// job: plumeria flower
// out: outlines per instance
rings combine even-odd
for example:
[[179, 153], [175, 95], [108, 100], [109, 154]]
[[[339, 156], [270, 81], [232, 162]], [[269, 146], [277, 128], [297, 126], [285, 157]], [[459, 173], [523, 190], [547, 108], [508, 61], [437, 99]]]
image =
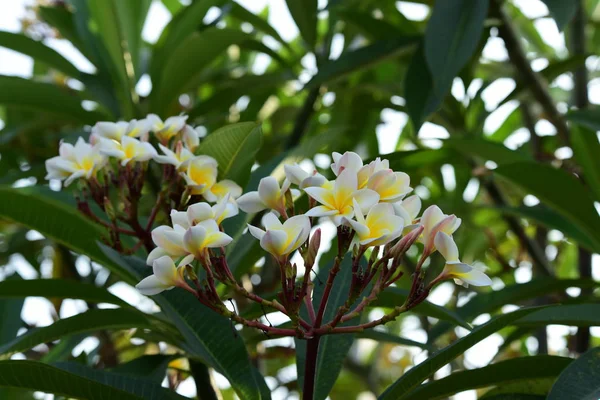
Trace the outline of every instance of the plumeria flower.
[[192, 194], [202, 195], [216, 183], [217, 175], [217, 162], [214, 158], [203, 155], [192, 158], [187, 165], [186, 172], [182, 174]]
[[98, 146], [93, 146], [87, 143], [80, 137], [74, 146], [64, 142], [60, 144], [59, 151], [59, 155], [45, 161], [47, 172], [46, 179], [57, 179], [65, 181], [65, 186], [67, 186], [75, 180], [81, 178], [89, 179], [95, 175], [97, 171], [103, 167], [106, 163], [106, 157], [99, 152]]
[[364, 166], [361, 158], [357, 153], [351, 152], [345, 152], [343, 155], [339, 153], [335, 152], [332, 155], [334, 162], [331, 167], [335, 175], [338, 176], [343, 170], [350, 170], [357, 174], [358, 186], [359, 189], [365, 188], [371, 176], [381, 170], [385, 170], [389, 169], [389, 160], [382, 160], [378, 157], [370, 163]]
[[212, 219], [208, 219], [200, 222], [195, 225], [190, 227], [186, 232], [183, 239], [185, 250], [200, 260], [205, 260], [207, 255], [205, 251], [209, 248], [218, 248], [226, 246], [233, 240], [230, 236], [219, 230], [219, 227], [216, 221]]
[[183, 131], [182, 138], [183, 142], [188, 149], [193, 153], [199, 145], [201, 136], [199, 132], [190, 125], [185, 125]]
[[159, 143], [158, 145], [164, 155], [157, 155], [153, 157], [155, 161], [161, 164], [169, 164], [175, 166], [178, 170], [182, 170], [186, 168], [188, 164], [195, 156], [188, 148], [184, 147], [181, 141], [176, 144], [175, 151], [170, 150], [169, 148]]
[[459, 254], [457, 246], [452, 237], [444, 232], [439, 231], [435, 237], [435, 246], [446, 261], [444, 269], [438, 280], [453, 278], [457, 284], [468, 286], [468, 284], [475, 286], [487, 286], [492, 284], [491, 279], [482, 271], [470, 265], [463, 263], [459, 260]]
[[221, 200], [226, 196], [228, 196], [232, 199], [236, 199], [242, 195], [242, 188], [238, 184], [233, 181], [229, 180], [223, 180], [218, 182], [211, 186], [208, 190], [203, 193], [203, 197], [210, 202], [217, 202]]
[[185, 127], [188, 116], [176, 116], [167, 118], [164, 122], [161, 119], [161, 118], [154, 114], [150, 114], [146, 117], [150, 124], [152, 130], [158, 139], [164, 144], [166, 143], [174, 136]]
[[384, 245], [400, 237], [403, 231], [404, 221], [402, 218], [395, 215], [393, 206], [388, 203], [380, 203], [373, 206], [369, 211], [365, 219], [363, 215], [359, 204], [354, 199], [354, 216], [356, 220], [345, 218], [346, 223], [350, 225], [356, 232], [355, 240], [361, 245], [376, 246]]
[[263, 219], [264, 230], [251, 225], [248, 226], [250, 233], [259, 240], [262, 248], [277, 258], [282, 259], [300, 247], [308, 238], [311, 227], [309, 218], [305, 215], [300, 215], [294, 216], [281, 223], [277, 216], [272, 212], [265, 215]]
[[288, 164], [284, 165], [284, 169], [286, 177], [291, 183], [296, 185], [302, 189], [315, 186], [320, 187], [324, 185], [327, 181], [326, 178], [315, 170], [314, 170], [312, 174], [305, 171], [296, 163], [292, 165]]
[[207, 203], [197, 203], [189, 206], [186, 213], [181, 214], [185, 214], [186, 222], [189, 226], [193, 226], [205, 220], [212, 219], [216, 221], [219, 226], [223, 220], [238, 215], [239, 212], [237, 204], [233, 201], [231, 196], [228, 194], [216, 204], [211, 206]]
[[97, 140], [101, 137], [114, 140], [120, 142], [123, 136], [136, 137], [136, 138], [146, 136], [151, 128], [150, 123], [147, 119], [137, 120], [135, 119], [128, 122], [123, 121], [115, 122], [110, 122], [102, 121], [97, 123], [92, 129], [91, 138], [90, 140]]
[[312, 217], [330, 217], [338, 227], [343, 221], [344, 217], [349, 219], [353, 217], [354, 213], [353, 202], [355, 200], [364, 214], [379, 201], [379, 194], [373, 190], [367, 189], [357, 189], [357, 175], [351, 170], [344, 170], [339, 174], [332, 187], [311, 187], [304, 189], [307, 194], [321, 204], [308, 211], [306, 215]]
[[290, 188], [290, 182], [286, 179], [280, 187], [275, 177], [268, 176], [260, 180], [257, 191], [248, 192], [237, 199], [237, 202], [240, 209], [247, 213], [256, 213], [266, 209], [274, 210], [283, 215], [285, 214], [285, 192]]
[[456, 217], [455, 215], [445, 215], [438, 206], [432, 205], [425, 210], [420, 220], [420, 224], [424, 227], [423, 233], [420, 240], [424, 245], [424, 254], [427, 255], [431, 254], [436, 249], [434, 241], [437, 233], [442, 232], [451, 235], [457, 230], [461, 223], [461, 219]]
[[421, 200], [416, 194], [411, 196], [404, 199], [404, 200], [393, 203], [393, 207], [395, 211], [396, 215], [402, 217], [406, 224], [410, 225], [416, 220], [419, 213], [422, 205]]
[[410, 178], [405, 172], [395, 172], [390, 169], [385, 169], [377, 172], [370, 176], [366, 187], [377, 192], [380, 196], [379, 202], [395, 202], [401, 199], [413, 189], [410, 186]]
[[166, 255], [154, 260], [152, 265], [153, 269], [153, 274], [145, 278], [136, 285], [136, 287], [143, 295], [155, 295], [163, 291], [172, 289], [175, 287], [180, 287], [192, 290], [186, 282], [184, 276], [185, 266], [176, 267], [172, 259]]
[[99, 139], [98, 144], [100, 148], [100, 152], [108, 156], [117, 158], [121, 161], [121, 165], [125, 167], [130, 161], [139, 162], [147, 161], [156, 156], [157, 152], [151, 144], [147, 142], [143, 142], [128, 136], [122, 136], [120, 143], [114, 140], [103, 138]]
[[146, 260], [147, 265], [153, 265], [154, 261], [163, 256], [168, 256], [174, 260], [188, 256], [189, 252], [184, 247], [183, 239], [186, 229], [190, 226], [187, 222], [187, 217], [183, 218], [179, 212], [175, 211], [170, 214], [173, 222], [173, 227], [164, 225], [156, 228], [151, 232], [152, 239], [157, 247], [150, 252]]

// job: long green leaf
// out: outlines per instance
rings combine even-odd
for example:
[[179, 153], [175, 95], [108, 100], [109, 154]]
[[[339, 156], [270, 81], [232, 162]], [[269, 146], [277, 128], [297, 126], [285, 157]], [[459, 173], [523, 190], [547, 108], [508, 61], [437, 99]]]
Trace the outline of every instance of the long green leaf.
[[519, 319], [539, 309], [533, 308], [523, 309], [496, 317], [484, 324], [479, 326], [467, 335], [434, 354], [426, 360], [411, 369], [389, 387], [379, 398], [381, 400], [396, 400], [403, 399], [407, 393], [415, 388], [432, 375], [440, 368], [445, 365], [470, 348], [492, 334]]
[[436, 2], [425, 34], [425, 56], [429, 70], [432, 75], [434, 91], [438, 97], [444, 96], [451, 86], [454, 79], [473, 54], [481, 37], [488, 8], [489, 2], [477, 0], [456, 0], [451, 2], [447, 1]]
[[547, 400], [594, 400], [600, 398], [600, 346], [589, 350], [565, 369], [553, 386]]
[[80, 72], [74, 65], [55, 50], [43, 44], [43, 42], [32, 39], [22, 34], [0, 31], [0, 46], [5, 47], [29, 56], [35, 60], [43, 63], [62, 72], [71, 77], [79, 78]]
[[178, 358], [177, 355], [153, 354], [151, 355], [143, 355], [125, 363], [119, 365], [111, 369], [110, 372], [117, 373], [121, 375], [129, 375], [139, 377], [143, 377], [149, 380], [154, 381], [160, 384], [165, 377], [167, 368], [170, 362]]
[[600, 218], [597, 213], [589, 193], [577, 178], [564, 170], [554, 168], [550, 166], [532, 162], [520, 162], [500, 166], [493, 172], [519, 186], [527, 192], [539, 198], [541, 202], [554, 209], [584, 230], [595, 243], [600, 243]]
[[314, 49], [317, 37], [317, 16], [318, 0], [286, 0], [286, 3], [291, 15], [295, 22], [300, 32], [300, 34], [304, 40], [308, 45], [310, 49]]
[[95, 122], [106, 118], [105, 114], [95, 111], [90, 111], [86, 110], [81, 106], [82, 98], [72, 90], [66, 87], [62, 88], [52, 84], [39, 82], [12, 76], [0, 76], [0, 104], [6, 104], [44, 112], [50, 113], [70, 121], [86, 124], [94, 124]]
[[499, 165], [516, 162], [525, 161], [531, 161], [531, 156], [524, 152], [515, 151], [508, 148], [501, 144], [485, 140], [475, 139], [468, 139], [452, 138], [444, 141], [444, 145], [452, 148], [463, 154], [476, 157], [484, 161], [490, 160], [495, 162]]
[[551, 15], [555, 21], [560, 32], [564, 29], [569, 21], [573, 18], [578, 7], [579, 3], [574, 1], [552, 0], [541, 0], [545, 3], [549, 10]]
[[600, 154], [600, 143], [595, 131], [590, 130], [584, 127], [574, 126], [571, 129], [571, 134], [570, 138], [575, 157], [578, 163], [583, 168], [583, 179], [593, 192], [597, 201], [600, 201], [600, 159], [597, 154]]
[[[5, 343], [15, 338], [21, 326], [21, 314], [24, 303], [24, 298], [18, 298], [12, 299], [0, 299], [0, 315], [2, 319], [2, 323], [0, 325], [0, 343]], [[7, 279], [1, 284], [8, 285], [14, 285], [20, 283], [22, 280], [18, 274], [14, 274], [6, 278]]]
[[0, 282], [0, 298], [14, 298], [37, 297], [68, 299], [79, 299], [95, 303], [106, 303], [124, 306], [129, 306], [126, 302], [111, 293], [105, 289], [92, 284], [63, 279], [34, 279], [32, 280], [8, 281]]
[[591, 107], [591, 108], [580, 110], [572, 110], [567, 113], [567, 118], [571, 121], [586, 127], [595, 131], [600, 131], [600, 107]]
[[0, 354], [5, 355], [9, 355], [32, 348], [39, 344], [54, 341], [59, 339], [66, 335], [88, 332], [93, 332], [104, 329], [109, 330], [116, 330], [136, 328], [153, 329], [160, 329], [165, 330], [166, 325], [158, 320], [146, 315], [135, 309], [92, 309], [80, 314], [67, 318], [59, 320], [49, 326], [31, 329], [26, 333], [18, 337], [11, 341], [0, 346]]
[[555, 324], [556, 325], [583, 326], [600, 326], [600, 304], [574, 304], [570, 305], [562, 305], [550, 307], [540, 310], [525, 317], [515, 323], [520, 326], [539, 326]]
[[243, 187], [249, 178], [251, 168], [254, 163], [256, 154], [261, 147], [262, 139], [262, 133], [260, 125], [250, 122], [245, 122], [226, 126], [215, 131], [204, 139], [198, 149], [198, 153], [211, 156], [217, 160], [220, 179], [230, 179], [238, 183]]
[[284, 40], [279, 34], [276, 29], [271, 26], [268, 21], [264, 19], [259, 15], [253, 13], [242, 6], [238, 2], [233, 2], [230, 9], [229, 14], [236, 19], [250, 23], [254, 28], [263, 32], [269, 35], [273, 38], [278, 41], [283, 45], [289, 48], [289, 43]]
[[492, 386], [497, 386], [518, 381], [528, 381], [533, 379], [557, 377], [573, 360], [566, 357], [539, 355], [541, 356], [525, 357], [506, 360], [481, 368], [456, 372], [447, 377], [421, 385], [402, 398], [407, 400], [426, 399], [431, 400], [448, 398], [449, 396], [462, 391]]
[[408, 339], [385, 332], [373, 329], [368, 330], [364, 331], [357, 334], [357, 337], [363, 339], [371, 339], [376, 341], [381, 342], [393, 343], [405, 346], [409, 346], [418, 347], [427, 350], [431, 350], [431, 347], [427, 344]]
[[306, 88], [313, 88], [323, 84], [332, 82], [356, 71], [362, 71], [386, 59], [396, 56], [400, 53], [414, 47], [418, 41], [418, 37], [395, 37], [381, 40], [363, 47], [345, 52], [337, 60], [332, 60], [321, 67], [316, 75], [306, 84]]
[[38, 187], [17, 189], [0, 185], [0, 217], [17, 222], [37, 231], [77, 252], [88, 256], [93, 260], [101, 264], [119, 276], [127, 283], [137, 283], [136, 279], [128, 272], [109, 259], [97, 246], [97, 241], [101, 240], [104, 233], [102, 229], [78, 213], [75, 207], [57, 200], [55, 192]]
[[[233, 326], [229, 320], [198, 303], [192, 295], [182, 290], [172, 290], [152, 297], [167, 317], [177, 328], [186, 341], [180, 346], [192, 357], [197, 358], [210, 365], [227, 378], [241, 400], [262, 398], [258, 383], [245, 346], [241, 337], [235, 333]], [[128, 270], [140, 280], [147, 276], [150, 272], [144, 261], [133, 257], [126, 257], [122, 256], [106, 246], [102, 246], [103, 251], [112, 259]], [[225, 340], [228, 345], [223, 345]]]

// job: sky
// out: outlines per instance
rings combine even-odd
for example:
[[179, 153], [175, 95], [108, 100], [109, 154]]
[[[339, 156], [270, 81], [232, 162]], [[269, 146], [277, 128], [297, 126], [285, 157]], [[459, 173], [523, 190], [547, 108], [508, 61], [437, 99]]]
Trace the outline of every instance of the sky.
[[[566, 53], [564, 35], [559, 33], [553, 21], [547, 17], [549, 11], [540, 0], [520, 0], [515, 2], [526, 16], [537, 19], [535, 23], [546, 43]], [[285, 40], [290, 40], [299, 34], [283, 0], [238, 0], [242, 5], [254, 12], [261, 11], [267, 3], [271, 9], [269, 21]], [[407, 122], [406, 114], [387, 109], [382, 112], [383, 123], [376, 129], [381, 153], [386, 154], [392, 152], [401, 129]], [[16, 32], [20, 31], [20, 19], [24, 14], [26, 4], [30, 4], [30, 0], [0, 0], [0, 30]], [[31, 76], [32, 64], [31, 58], [0, 47], [0, 75]], [[467, 366], [472, 368], [487, 365], [502, 342], [500, 335], [494, 334], [465, 353]], [[143, 38], [151, 43], [156, 41], [162, 29], [169, 21], [170, 15], [160, 1], [154, 1], [150, 10], [148, 19], [143, 31]], [[40, 326], [51, 324], [51, 305], [46, 299], [30, 298], [26, 300], [22, 316], [26, 322]], [[511, 79], [500, 79], [484, 91], [484, 100], [488, 109], [494, 108], [516, 86]], [[157, 310], [156, 305], [150, 300], [140, 295], [132, 288], [124, 284], [118, 284], [110, 288], [113, 293], [146, 311]], [[83, 71], [93, 72], [94, 67], [72, 47], [62, 40], [48, 40], [47, 44], [60, 52]], [[501, 107], [488, 118], [484, 128], [485, 132], [493, 132], [517, 106], [517, 102], [509, 102]], [[447, 130], [426, 122], [419, 135], [432, 147], [441, 145], [440, 140], [448, 137]], [[574, 328], [552, 325], [548, 330], [550, 351], [559, 351], [565, 347], [565, 335]], [[500, 38], [491, 38], [484, 49], [483, 58], [500, 61], [507, 59], [507, 53]], [[407, 2], [397, 2], [397, 6], [409, 19], [424, 20], [429, 12], [425, 6]], [[420, 330], [417, 317], [406, 317], [403, 326], [403, 336], [415, 340], [426, 341], [425, 332]], [[36, 278], [36, 272], [17, 256], [9, 265], [0, 270], [0, 280], [15, 267], [24, 278]], [[67, 300], [61, 310], [61, 317], [65, 318], [86, 310], [83, 301]], [[399, 359], [407, 355], [416, 363], [423, 361], [427, 355], [415, 348], [398, 348], [392, 355]], [[435, 290], [430, 300], [438, 304], [444, 304], [450, 296], [452, 286], [448, 282]], [[519, 130], [504, 143], [511, 148], [515, 148], [529, 138], [526, 130]], [[459, 100], [478, 89], [477, 82], [466, 89], [457, 81], [451, 91]], [[306, 70], [301, 78], [306, 82], [316, 71], [314, 57], [306, 57], [301, 61]], [[596, 79], [590, 83], [590, 101], [600, 105], [600, 81]], [[525, 266], [517, 269], [517, 282], [525, 282], [531, 279], [531, 268]], [[83, 257], [77, 261], [77, 267], [84, 276], [94, 267]], [[554, 128], [546, 121], [540, 121], [536, 127], [542, 134], [555, 134]], [[180, 386], [181, 394], [192, 395], [196, 392], [193, 383], [189, 379]], [[96, 345], [95, 339], [88, 339], [76, 348], [74, 354], [91, 349]], [[572, 79], [566, 74], [558, 78], [554, 83], [566, 89], [572, 87]], [[332, 53], [339, 56], [344, 42], [338, 37], [333, 40]], [[266, 66], [267, 56], [260, 55], [254, 69], [258, 74]], [[477, 399], [474, 390], [457, 395], [454, 399], [465, 400]], [[142, 80], [136, 89], [141, 93], [150, 91], [150, 81]], [[443, 171], [445, 183], [451, 185], [453, 178], [452, 168]], [[594, 258], [594, 277], [600, 280], [600, 259]], [[295, 377], [295, 369], [287, 369], [282, 372], [281, 378], [291, 379]], [[538, 59], [531, 64], [537, 70], [544, 68], [548, 60]], [[227, 387], [229, 383], [222, 377], [215, 373], [218, 386]], [[590, 57], [587, 62], [596, 69], [600, 63], [598, 57]], [[441, 377], [449, 374], [449, 366], [445, 366], [436, 376]], [[49, 276], [51, 265], [42, 265], [43, 276]], [[360, 345], [364, 350], [374, 344], [364, 339]], [[474, 323], [482, 323], [489, 319], [489, 315], [482, 315]], [[285, 398], [287, 394], [283, 392], [276, 392], [273, 398]], [[493, 289], [501, 289], [503, 285], [501, 281], [496, 281]], [[463, 328], [456, 328], [460, 336], [467, 334]], [[535, 349], [536, 342], [527, 342], [528, 347]], [[370, 400], [371, 396], [363, 394], [360, 400]], [[207, 21], [215, 17], [214, 13], [208, 12]], [[290, 343], [284, 339], [271, 344]], [[327, 1], [319, 0], [320, 6], [324, 6]], [[507, 306], [504, 311], [510, 311], [514, 306]], [[34, 238], [37, 233], [31, 232], [30, 239]], [[0, 119], [0, 128], [4, 125]]]

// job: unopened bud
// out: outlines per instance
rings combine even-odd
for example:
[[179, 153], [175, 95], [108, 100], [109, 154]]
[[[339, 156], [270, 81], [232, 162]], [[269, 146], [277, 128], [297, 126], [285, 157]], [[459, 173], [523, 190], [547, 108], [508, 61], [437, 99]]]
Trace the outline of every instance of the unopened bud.
[[103, 205], [105, 213], [106, 213], [109, 218], [109, 219], [114, 221], [116, 218], [115, 210], [114, 209], [111, 202], [108, 198], [109, 197], [104, 197], [103, 201]]
[[[294, 277], [294, 273], [293, 266], [292, 268], [289, 264], [284, 267], [284, 269], [286, 278], [290, 279]], [[294, 265], [295, 267], [295, 264]]]
[[193, 266], [188, 264], [188, 265], [185, 266], [185, 269], [190, 280], [191, 280], [194, 282], [198, 281], [198, 278]]
[[402, 256], [414, 243], [419, 237], [425, 228], [421, 225], [413, 230], [407, 234], [392, 247], [390, 251], [393, 257], [396, 259]]
[[311, 267], [314, 265], [318, 251], [320, 247], [321, 237], [321, 228], [316, 229], [311, 238], [309, 244], [308, 249], [305, 256], [305, 264], [307, 267]]

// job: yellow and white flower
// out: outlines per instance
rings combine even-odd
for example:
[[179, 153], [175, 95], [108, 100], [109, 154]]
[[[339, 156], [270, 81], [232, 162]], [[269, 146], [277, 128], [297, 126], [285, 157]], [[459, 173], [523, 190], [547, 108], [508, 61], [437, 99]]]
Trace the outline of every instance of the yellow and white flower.
[[420, 240], [424, 245], [424, 254], [430, 255], [436, 249], [434, 241], [438, 232], [442, 232], [451, 235], [458, 229], [462, 220], [454, 215], [445, 215], [438, 206], [432, 205], [425, 210], [420, 220], [420, 224], [424, 227], [423, 233]]
[[161, 143], [165, 144], [174, 136], [178, 133], [185, 127], [188, 116], [176, 116], [167, 118], [163, 123], [161, 118], [154, 114], [150, 114], [146, 117], [150, 124], [152, 130]]
[[94, 141], [101, 137], [103, 138], [110, 139], [120, 142], [123, 136], [133, 137], [137, 138], [146, 136], [150, 130], [151, 126], [149, 121], [145, 119], [139, 120], [135, 120], [135, 119], [128, 122], [123, 121], [113, 122], [102, 121], [95, 124], [92, 130], [90, 140]]
[[212, 157], [201, 155], [202, 156], [197, 156], [190, 160], [187, 166], [186, 172], [182, 174], [192, 194], [200, 195], [203, 194], [213, 186], [216, 182], [218, 172], [217, 167], [217, 161]]
[[368, 182], [372, 175], [382, 170], [389, 170], [389, 160], [382, 160], [378, 157], [367, 165], [363, 165], [363, 161], [359, 155], [353, 152], [345, 152], [343, 155], [339, 153], [335, 152], [332, 155], [334, 162], [331, 167], [335, 175], [338, 176], [342, 171], [347, 170], [353, 171], [357, 175], [358, 189], [362, 189], [366, 187]]
[[208, 219], [200, 222], [188, 229], [184, 235], [183, 239], [185, 250], [189, 253], [193, 255], [198, 259], [202, 260], [204, 259], [208, 248], [217, 248], [226, 246], [233, 240], [230, 236], [219, 230], [219, 227], [216, 221], [212, 219]]
[[153, 269], [153, 274], [145, 278], [136, 285], [136, 287], [143, 295], [155, 295], [163, 291], [172, 289], [175, 287], [189, 287], [184, 278], [185, 266], [176, 267], [172, 259], [167, 256], [163, 256], [153, 261], [152, 265]]
[[182, 140], [186, 147], [193, 153], [199, 145], [201, 136], [199, 132], [190, 125], [184, 125], [182, 136]]
[[210, 187], [210, 189], [204, 192], [203, 196], [207, 201], [212, 202], [217, 202], [228, 196], [232, 199], [236, 199], [241, 196], [242, 192], [242, 188], [238, 184], [231, 180], [223, 180], [216, 183]]
[[355, 239], [360, 245], [377, 246], [385, 245], [401, 236], [404, 228], [404, 220], [400, 217], [395, 215], [393, 206], [388, 203], [380, 203], [373, 206], [369, 211], [365, 219], [359, 205], [354, 199], [354, 216], [356, 220], [345, 218], [345, 222], [351, 226], [356, 233]]
[[89, 179], [95, 175], [97, 171], [103, 167], [106, 163], [106, 157], [100, 153], [98, 146], [93, 146], [87, 143], [80, 137], [74, 146], [64, 142], [60, 144], [58, 156], [46, 160], [45, 164], [47, 171], [46, 179], [56, 179], [65, 181], [65, 186], [67, 186], [75, 180], [81, 178]]
[[180, 214], [185, 214], [186, 222], [189, 226], [193, 226], [203, 221], [211, 219], [215, 220], [219, 226], [224, 219], [230, 218], [239, 214], [238, 206], [228, 193], [227, 195], [216, 204], [212, 206], [207, 203], [197, 203], [189, 206], [186, 212]]
[[308, 211], [306, 215], [310, 217], [330, 217], [337, 227], [343, 222], [344, 218], [352, 218], [354, 214], [353, 201], [355, 200], [364, 214], [379, 201], [379, 194], [373, 190], [367, 189], [358, 189], [357, 175], [352, 169], [344, 169], [336, 179], [332, 187], [310, 187], [304, 189], [307, 194], [321, 204]]
[[285, 200], [285, 192], [290, 188], [290, 182], [286, 179], [280, 187], [275, 177], [268, 176], [260, 180], [257, 191], [248, 192], [237, 199], [238, 206], [243, 211], [247, 213], [256, 213], [266, 209], [274, 210], [283, 215], [286, 207]]
[[[187, 218], [182, 218], [178, 211], [172, 211], [171, 216], [173, 223], [173, 227], [164, 225], [156, 228], [151, 232], [152, 240], [157, 247], [150, 252], [146, 260], [147, 265], [152, 265], [154, 261], [163, 256], [168, 256], [174, 261], [180, 258], [188, 256], [189, 252], [184, 248], [183, 238], [186, 230], [189, 226], [187, 223]], [[180, 225], [181, 222], [185, 225]]]
[[422, 205], [421, 200], [416, 194], [399, 201], [392, 204], [396, 214], [404, 220], [406, 225], [410, 225], [414, 223], [420, 211]]
[[121, 161], [121, 165], [124, 166], [131, 162], [142, 162], [147, 161], [155, 157], [157, 153], [153, 146], [149, 142], [144, 142], [128, 136], [123, 136], [120, 141], [120, 142], [113, 140], [100, 137], [98, 143], [100, 150], [100, 152], [110, 157], [114, 157]]
[[303, 189], [307, 187], [321, 187], [327, 182], [326, 178], [315, 170], [314, 170], [312, 174], [307, 172], [300, 167], [297, 163], [293, 164], [288, 164], [284, 165], [284, 169], [286, 177], [292, 184], [296, 185], [300, 188]]
[[154, 158], [155, 161], [161, 164], [169, 164], [175, 166], [178, 170], [182, 170], [186, 168], [188, 164], [195, 156], [188, 148], [184, 147], [181, 141], [177, 143], [174, 151], [163, 145], [159, 143], [158, 145], [164, 155], [157, 154]]
[[435, 235], [435, 246], [446, 261], [444, 269], [438, 280], [453, 278], [457, 284], [468, 286], [468, 284], [475, 286], [487, 286], [492, 284], [491, 279], [482, 271], [470, 265], [463, 263], [459, 260], [459, 254], [457, 246], [452, 237], [444, 232], [440, 231]]
[[285, 257], [297, 249], [305, 243], [308, 238], [311, 227], [309, 218], [305, 215], [300, 215], [294, 216], [281, 223], [277, 216], [273, 213], [269, 213], [264, 216], [263, 220], [264, 230], [251, 225], [248, 226], [250, 233], [259, 240], [262, 248], [273, 255], [278, 258]]
[[413, 189], [410, 186], [410, 178], [405, 172], [395, 172], [390, 169], [383, 169], [371, 175], [369, 179], [368, 178], [367, 188], [376, 191], [380, 196], [379, 202], [388, 202], [392, 203], [400, 200]]

